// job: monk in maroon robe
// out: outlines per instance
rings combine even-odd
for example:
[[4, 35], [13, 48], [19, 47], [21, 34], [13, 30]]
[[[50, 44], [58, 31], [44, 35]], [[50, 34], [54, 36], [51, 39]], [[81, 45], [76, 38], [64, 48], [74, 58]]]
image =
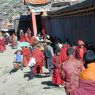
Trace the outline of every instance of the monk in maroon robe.
[[26, 67], [28, 64], [30, 60], [30, 51], [28, 47], [24, 47], [22, 48], [23, 60], [23, 65]]
[[4, 37], [2, 37], [4, 36], [0, 37], [0, 50], [2, 53], [5, 49], [6, 51], [6, 43], [5, 45], [6, 42]]
[[78, 46], [76, 48], [76, 56], [79, 60], [84, 61], [83, 58], [84, 55], [86, 51], [86, 48], [83, 46], [85, 45], [83, 41], [79, 40], [78, 42]]
[[25, 39], [25, 35], [23, 33], [20, 37], [20, 42], [25, 42], [26, 40]]
[[67, 61], [65, 61], [62, 65], [62, 70], [61, 74], [63, 79], [64, 79], [65, 83], [65, 88], [67, 95], [73, 95], [73, 93], [79, 86], [79, 76], [81, 71], [84, 70], [84, 67], [81, 61], [75, 58], [75, 50], [73, 48], [69, 48], [67, 51], [68, 58]]
[[3, 38], [3, 47], [5, 51], [6, 49], [6, 40], [7, 39]]
[[28, 38], [30, 41], [31, 37], [31, 33], [28, 33]]
[[62, 47], [62, 48], [60, 52], [60, 63], [62, 63], [67, 60], [67, 50], [69, 46], [66, 44]]
[[3, 38], [1, 31], [0, 34], [0, 50], [2, 53], [5, 49], [6, 51], [6, 41], [4, 37]]
[[20, 32], [20, 40], [18, 41], [22, 42], [25, 42], [26, 41], [24, 32], [23, 31], [23, 30], [18, 31]]
[[34, 36], [29, 39], [29, 43], [32, 45], [36, 42], [36, 38]]
[[29, 42], [28, 34], [26, 32], [25, 34], [25, 41], [28, 42]]
[[11, 44], [12, 48], [16, 48], [17, 46], [17, 37], [13, 32], [13, 35], [11, 37]]
[[31, 39], [31, 35], [32, 35], [30, 28], [28, 28], [27, 30], [27, 34], [29, 41]]
[[44, 59], [44, 55], [40, 48], [38, 47], [36, 47], [32, 52], [32, 58], [33, 56], [36, 60], [36, 65], [34, 67], [34, 73], [37, 74], [42, 74], [43, 72], [42, 68], [43, 66]]
[[60, 55], [59, 57], [60, 54], [57, 50], [56, 53], [53, 57], [52, 60], [52, 62], [54, 66], [52, 78], [52, 83], [57, 86], [63, 85], [63, 80], [61, 78], [59, 71], [61, 63], [60, 62]]

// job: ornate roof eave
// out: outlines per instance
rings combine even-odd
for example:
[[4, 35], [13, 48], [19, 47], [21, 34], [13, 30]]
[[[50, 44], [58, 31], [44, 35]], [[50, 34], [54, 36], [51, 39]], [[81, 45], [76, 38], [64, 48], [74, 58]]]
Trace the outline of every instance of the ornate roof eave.
[[30, 11], [33, 12], [38, 12], [49, 11], [49, 6], [50, 8], [51, 4], [41, 5], [39, 6], [35, 5], [37, 6], [32, 6], [32, 4], [27, 3], [27, 5]]
[[[52, 12], [62, 9], [62, 8], [67, 6], [70, 5], [70, 2], [64, 2], [66, 1], [62, 2], [57, 2], [59, 3], [50, 2], [47, 4], [37, 5], [36, 3], [36, 5], [29, 3], [27, 3], [28, 8], [33, 12], [41, 12], [45, 11], [48, 12]], [[53, 0], [51, 0], [51, 1], [52, 1]]]
[[[48, 11], [49, 7], [51, 6], [52, 0], [46, 0], [49, 1], [44, 3], [38, 4], [34, 4], [30, 2], [25, 2], [25, 6], [26, 4], [27, 6], [31, 12], [39, 12]], [[31, 1], [32, 0], [30, 0], [30, 1]]]
[[79, 3], [68, 6], [62, 7], [53, 11], [48, 11], [47, 14], [50, 18], [51, 17], [57, 16], [55, 17], [64, 16], [68, 16], [72, 14], [79, 13], [80, 10], [83, 11], [88, 8], [87, 7], [89, 8], [90, 7], [91, 7], [95, 6], [95, 0], [86, 0], [88, 1], [79, 2]]

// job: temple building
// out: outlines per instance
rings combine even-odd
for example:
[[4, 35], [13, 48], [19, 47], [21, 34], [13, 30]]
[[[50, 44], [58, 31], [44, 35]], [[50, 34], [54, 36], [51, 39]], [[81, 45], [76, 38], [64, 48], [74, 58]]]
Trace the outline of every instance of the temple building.
[[[38, 28], [41, 24], [41, 30], [45, 29], [45, 32], [51, 36], [54, 37], [56, 37], [62, 40], [63, 41], [67, 39], [73, 44], [78, 40], [80, 39], [86, 41], [84, 42], [95, 44], [95, 26], [94, 28], [95, 20], [95, 0], [24, 0], [24, 4], [27, 5], [30, 11], [32, 19], [32, 23], [34, 35], [35, 37], [39, 31]], [[41, 23], [39, 24], [37, 22], [37, 16], [40, 16], [40, 19]]]

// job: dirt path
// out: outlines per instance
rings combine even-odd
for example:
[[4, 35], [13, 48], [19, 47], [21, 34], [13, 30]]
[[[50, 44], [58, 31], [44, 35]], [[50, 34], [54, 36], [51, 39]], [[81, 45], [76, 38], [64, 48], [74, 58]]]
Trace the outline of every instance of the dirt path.
[[7, 51], [3, 53], [0, 53], [0, 95], [65, 95], [64, 89], [62, 88], [57, 88], [51, 85], [51, 77], [43, 77], [35, 78], [30, 81], [28, 81], [27, 74], [27, 73], [29, 70], [29, 68], [23, 68], [25, 69], [21, 71], [21, 70], [16, 71], [18, 72], [13, 73], [10, 75], [9, 73], [12, 68], [13, 68], [12, 63], [13, 65], [12, 61], [13, 63], [14, 57], [13, 52], [15, 52], [15, 50], [12, 50], [8, 45], [7, 50]]

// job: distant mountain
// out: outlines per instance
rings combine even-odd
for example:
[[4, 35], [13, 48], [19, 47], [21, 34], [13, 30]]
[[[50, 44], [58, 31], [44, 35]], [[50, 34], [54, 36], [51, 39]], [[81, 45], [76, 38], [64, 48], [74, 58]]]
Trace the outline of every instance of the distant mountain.
[[22, 0], [0, 0], [0, 19], [7, 20], [7, 21], [11, 21], [12, 20], [12, 16], [17, 15], [24, 14], [27, 9], [25, 5], [20, 1]]

